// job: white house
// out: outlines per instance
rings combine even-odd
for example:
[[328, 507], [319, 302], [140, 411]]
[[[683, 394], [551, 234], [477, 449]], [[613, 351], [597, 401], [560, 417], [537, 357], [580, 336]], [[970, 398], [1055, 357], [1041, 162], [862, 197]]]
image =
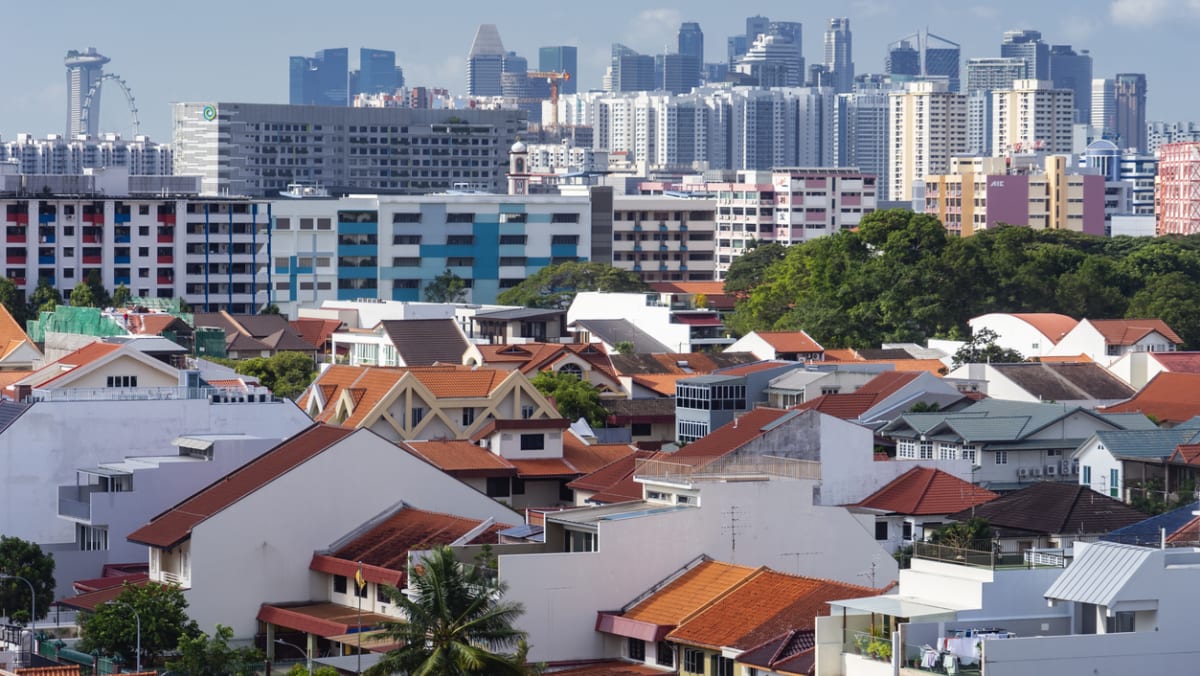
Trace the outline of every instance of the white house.
[[1173, 467], [1169, 461], [1179, 446], [1195, 443], [1200, 436], [1200, 427], [1193, 424], [1184, 424], [1173, 428], [1095, 432], [1071, 456], [1080, 465], [1079, 483], [1099, 493], [1125, 502], [1136, 496], [1132, 482], [1157, 481], [1157, 489], [1170, 493], [1182, 490], [1182, 484], [1190, 484], [1193, 473], [1191, 467]]
[[724, 350], [728, 352], [751, 352], [761, 360], [820, 361], [824, 359], [824, 348], [804, 331], [751, 331]]
[[1051, 356], [1073, 356], [1083, 354], [1098, 363], [1108, 366], [1129, 352], [1176, 352], [1183, 342], [1175, 332], [1160, 319], [1121, 319], [1097, 320], [1083, 319], [1047, 353]]
[[637, 352], [692, 352], [706, 346], [727, 346], [735, 342], [727, 333], [718, 313], [710, 309], [685, 308], [675, 309], [661, 300], [658, 294], [582, 292], [576, 295], [567, 313], [568, 327], [583, 335], [580, 342], [604, 342], [609, 353], [616, 353], [615, 346], [623, 340], [619, 329], [608, 330], [612, 325], [604, 322], [621, 321], [623, 325], [646, 335], [654, 342], [658, 343], [661, 349], [637, 349], [637, 340], [633, 340]]
[[[148, 546], [151, 581], [180, 583], [186, 590], [190, 616], [205, 628], [220, 622], [233, 628], [235, 639], [252, 639], [258, 630], [257, 616], [263, 603], [326, 598], [328, 578], [308, 567], [314, 552], [323, 549], [401, 501], [419, 509], [505, 523], [521, 523], [520, 515], [370, 432], [316, 424], [173, 507], [130, 535], [129, 540]], [[353, 481], [338, 483], [336, 477], [353, 477]]]
[[1109, 371], [1138, 390], [1142, 388], [1159, 374], [1164, 372], [1173, 373], [1200, 373], [1200, 352], [1128, 352], [1107, 367]]
[[984, 330], [990, 330], [996, 334], [996, 345], [1002, 348], [1015, 350], [1027, 358], [1038, 357], [1050, 354], [1054, 348], [1079, 322], [1071, 317], [1054, 313], [990, 313], [967, 320], [974, 335]]

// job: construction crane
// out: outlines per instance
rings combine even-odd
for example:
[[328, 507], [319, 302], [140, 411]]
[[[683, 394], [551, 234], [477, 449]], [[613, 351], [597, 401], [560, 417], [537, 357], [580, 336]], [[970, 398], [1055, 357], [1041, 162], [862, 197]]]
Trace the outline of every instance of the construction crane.
[[552, 107], [550, 128], [558, 128], [558, 108], [559, 86], [559, 81], [566, 81], [570, 79], [570, 73], [565, 71], [560, 72], [556, 71], [531, 71], [526, 75], [532, 79], [546, 79], [550, 88], [550, 102]]

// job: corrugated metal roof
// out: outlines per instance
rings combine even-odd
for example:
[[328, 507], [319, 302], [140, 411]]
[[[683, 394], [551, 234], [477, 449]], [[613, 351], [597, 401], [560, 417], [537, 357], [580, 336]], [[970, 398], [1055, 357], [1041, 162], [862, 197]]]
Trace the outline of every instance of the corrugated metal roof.
[[1116, 457], [1143, 458], [1165, 458], [1171, 456], [1178, 445], [1193, 443], [1200, 435], [1200, 430], [1172, 428], [1168, 429], [1122, 431], [1101, 431], [1096, 433], [1096, 437], [1111, 454]]
[[1086, 545], [1073, 562], [1045, 593], [1047, 599], [1095, 604], [1101, 606], [1111, 606], [1117, 601], [1121, 591], [1156, 550], [1144, 547], [1108, 542], [1099, 542]]

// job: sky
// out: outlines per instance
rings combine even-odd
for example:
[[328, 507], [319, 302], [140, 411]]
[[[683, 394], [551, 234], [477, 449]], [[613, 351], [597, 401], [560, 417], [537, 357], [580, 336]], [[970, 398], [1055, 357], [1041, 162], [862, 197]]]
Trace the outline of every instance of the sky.
[[[856, 73], [882, 72], [886, 44], [922, 29], [962, 44], [963, 58], [998, 55], [1003, 31], [1024, 28], [1041, 30], [1044, 41], [1091, 50], [1096, 78], [1129, 71], [1147, 73], [1149, 120], [1200, 120], [1200, 90], [1192, 61], [1200, 28], [1200, 0], [751, 0], [747, 2], [690, 1], [562, 0], [415, 2], [408, 0], [287, 0], [202, 0], [190, 3], [158, 0], [57, 0], [51, 6], [31, 0], [4, 0], [0, 13], [6, 27], [3, 52], [6, 62], [0, 73], [0, 139], [11, 140], [22, 131], [40, 136], [63, 133], [66, 119], [65, 53], [91, 46], [112, 59], [105, 71], [122, 76], [134, 94], [143, 133], [160, 142], [170, 142], [172, 101], [287, 102], [289, 55], [309, 55], [322, 48], [349, 47], [354, 68], [359, 47], [395, 50], [409, 85], [438, 86], [465, 93], [465, 57], [478, 24], [497, 23], [505, 48], [528, 58], [536, 69], [538, 46], [565, 44], [579, 47], [579, 88], [599, 88], [612, 42], [620, 42], [644, 53], [660, 53], [674, 46], [680, 21], [699, 21], [704, 32], [706, 61], [725, 61], [727, 36], [743, 33], [745, 16], [760, 14], [775, 20], [802, 21], [804, 54], [809, 64], [823, 60], [822, 36], [830, 16], [850, 17]], [[102, 94], [101, 130], [131, 135], [131, 118], [124, 97], [115, 86]]]

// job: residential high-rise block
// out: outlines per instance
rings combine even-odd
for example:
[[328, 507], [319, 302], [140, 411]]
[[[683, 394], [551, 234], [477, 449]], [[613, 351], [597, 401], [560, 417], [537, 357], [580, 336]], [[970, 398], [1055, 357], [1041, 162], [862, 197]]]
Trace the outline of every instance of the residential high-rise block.
[[1116, 74], [1114, 82], [1114, 93], [1116, 125], [1115, 130], [1119, 146], [1123, 149], [1134, 149], [1138, 153], [1145, 153], [1147, 144], [1146, 107], [1147, 83], [1145, 74], [1135, 73]]
[[506, 54], [496, 24], [481, 24], [477, 30], [468, 53], [467, 68], [467, 95], [472, 96], [502, 96], [501, 75]]
[[1159, 162], [1155, 193], [1156, 230], [1158, 235], [1191, 235], [1200, 233], [1200, 142], [1166, 143], [1159, 148]]
[[836, 146], [835, 151], [837, 167], [856, 167], [866, 174], [878, 177], [876, 187], [879, 200], [888, 200], [887, 164], [888, 160], [888, 94], [883, 89], [864, 90], [838, 95], [834, 138]]
[[[68, 140], [82, 134], [96, 137], [99, 127], [100, 90], [99, 84], [103, 76], [103, 66], [110, 62], [109, 58], [99, 54], [93, 46], [83, 51], [70, 50], [64, 60], [67, 71], [67, 88], [68, 96], [66, 134]], [[83, 123], [85, 101], [87, 103], [86, 128]], [[90, 93], [91, 99], [87, 100]]]
[[538, 70], [544, 72], [565, 72], [569, 74], [569, 79], [559, 81], [559, 89], [560, 95], [575, 94], [578, 86], [577, 81], [578, 72], [577, 63], [577, 48], [573, 46], [549, 46], [539, 48]]
[[683, 22], [680, 27], [677, 37], [677, 50], [680, 55], [691, 58], [694, 63], [696, 84], [701, 80], [704, 61], [704, 35], [699, 24], [695, 22]]
[[1074, 92], [1075, 122], [1085, 124], [1090, 123], [1091, 111], [1091, 91], [1093, 71], [1092, 58], [1087, 50], [1081, 50], [1077, 53], [1070, 45], [1052, 45], [1049, 51], [1049, 67], [1050, 77], [1056, 89], [1069, 89]]
[[351, 98], [349, 83], [349, 53], [347, 48], [336, 48], [317, 51], [313, 57], [294, 56], [289, 58], [289, 104], [297, 105], [348, 106]]
[[966, 153], [967, 125], [966, 95], [946, 91], [941, 83], [929, 82], [918, 82], [909, 84], [907, 91], [889, 93], [889, 185], [888, 192], [890, 200], [911, 201], [914, 197], [914, 186], [927, 175], [948, 173], [951, 158]]
[[1025, 79], [1045, 80], [1050, 79], [1050, 48], [1042, 39], [1041, 32], [1034, 30], [1016, 30], [1005, 32], [1001, 46], [1001, 57], [1023, 58], [1026, 64]]
[[1068, 154], [1072, 152], [1074, 117], [1073, 91], [1069, 89], [1056, 89], [1051, 81], [1016, 80], [1011, 88], [993, 91], [992, 154], [998, 157], [1030, 151], [1057, 154]]
[[983, 57], [967, 59], [967, 81], [966, 92], [970, 93], [978, 91], [990, 92], [999, 89], [1006, 89], [1011, 87], [1015, 80], [1025, 79], [1026, 65], [1024, 59], [1017, 57]]
[[845, 93], [851, 91], [854, 81], [854, 64], [852, 58], [852, 38], [849, 18], [830, 18], [829, 27], [824, 36], [824, 66], [830, 76], [830, 84], [837, 93]]
[[1110, 139], [1115, 137], [1117, 123], [1115, 81], [1110, 78], [1099, 78], [1092, 81], [1091, 98], [1092, 96], [1090, 126], [1095, 129], [1101, 137]]
[[1193, 122], [1176, 122], [1152, 121], [1147, 123], [1147, 154], [1154, 154], [1160, 146], [1168, 143], [1191, 142], [1200, 142], [1200, 124]]
[[395, 51], [364, 48], [360, 48], [360, 66], [352, 93], [372, 95], [377, 94], [393, 94], [402, 84], [399, 80], [400, 71], [396, 67]]

